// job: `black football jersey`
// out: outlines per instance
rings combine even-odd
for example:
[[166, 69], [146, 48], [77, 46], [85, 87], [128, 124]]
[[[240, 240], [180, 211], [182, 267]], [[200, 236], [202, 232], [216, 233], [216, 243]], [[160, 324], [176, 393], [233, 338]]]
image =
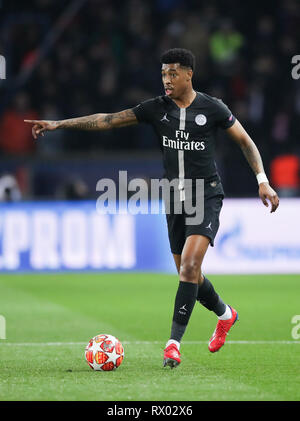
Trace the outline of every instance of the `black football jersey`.
[[215, 141], [218, 128], [226, 129], [232, 126], [235, 122], [235, 118], [229, 109], [221, 100], [200, 92], [196, 92], [196, 97], [189, 107], [185, 108], [178, 107], [174, 101], [167, 96], [160, 96], [144, 101], [132, 109], [135, 114], [138, 121], [150, 124], [152, 125], [158, 137], [163, 154], [163, 160], [165, 172], [164, 177], [170, 180], [179, 179], [179, 190], [184, 189], [184, 179], [198, 179], [211, 180], [218, 176], [216, 165], [214, 158]]

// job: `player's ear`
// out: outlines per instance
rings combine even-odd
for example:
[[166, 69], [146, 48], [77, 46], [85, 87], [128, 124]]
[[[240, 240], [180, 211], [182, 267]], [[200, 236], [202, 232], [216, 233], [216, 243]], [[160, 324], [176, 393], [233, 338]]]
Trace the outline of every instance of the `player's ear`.
[[190, 81], [192, 79], [193, 73], [192, 69], [188, 69], [190, 70], [187, 70], [187, 81]]

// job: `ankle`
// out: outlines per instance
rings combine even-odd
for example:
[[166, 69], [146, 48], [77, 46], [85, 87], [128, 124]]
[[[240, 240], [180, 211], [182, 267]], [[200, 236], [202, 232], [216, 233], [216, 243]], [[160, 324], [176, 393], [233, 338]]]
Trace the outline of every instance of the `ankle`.
[[179, 351], [180, 347], [180, 342], [177, 341], [173, 339], [171, 339], [167, 341], [166, 345], [165, 349], [166, 348], [172, 344], [174, 344], [177, 348]]

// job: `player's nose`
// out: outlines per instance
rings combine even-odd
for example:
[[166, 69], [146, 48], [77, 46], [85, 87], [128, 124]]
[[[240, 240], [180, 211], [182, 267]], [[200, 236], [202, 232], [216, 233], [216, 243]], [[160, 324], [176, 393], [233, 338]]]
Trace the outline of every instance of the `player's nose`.
[[172, 84], [169, 82], [165, 81], [164, 86], [166, 88], [170, 88], [168, 89], [172, 88]]
[[167, 75], [165, 76], [163, 81], [165, 86], [171, 84], [171, 81], [170, 76]]

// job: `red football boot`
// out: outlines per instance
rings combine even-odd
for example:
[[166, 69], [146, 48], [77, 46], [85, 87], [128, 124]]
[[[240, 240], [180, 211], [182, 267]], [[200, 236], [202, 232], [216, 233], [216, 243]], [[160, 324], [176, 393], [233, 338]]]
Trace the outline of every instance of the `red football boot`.
[[226, 337], [229, 331], [234, 324], [238, 319], [238, 314], [236, 310], [229, 306], [231, 310], [232, 314], [231, 318], [227, 320], [219, 320], [217, 324], [216, 328], [211, 338], [210, 339], [208, 347], [210, 352], [215, 352], [219, 350], [225, 343]]
[[164, 351], [164, 358], [163, 365], [164, 367], [169, 366], [172, 368], [173, 368], [179, 365], [181, 361], [180, 357], [180, 353], [176, 345], [174, 344], [170, 344]]

